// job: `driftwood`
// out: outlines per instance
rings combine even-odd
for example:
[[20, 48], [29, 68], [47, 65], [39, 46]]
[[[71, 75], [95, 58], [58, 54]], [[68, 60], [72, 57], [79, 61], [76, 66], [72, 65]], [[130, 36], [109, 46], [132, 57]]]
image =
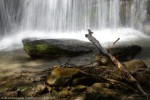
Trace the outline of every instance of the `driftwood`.
[[[139, 83], [127, 70], [124, 64], [123, 64], [115, 57], [109, 53], [104, 49], [96, 38], [92, 36], [93, 32], [90, 30], [88, 30], [89, 33], [84, 36], [87, 38], [88, 38], [88, 40], [92, 42], [98, 49], [101, 54], [110, 58], [112, 62], [116, 65], [123, 75], [127, 77], [128, 81], [134, 84], [140, 93], [145, 96], [147, 100], [148, 100], [148, 95], [147, 94], [142, 88]], [[118, 40], [113, 43], [115, 43], [120, 39], [120, 37]]]

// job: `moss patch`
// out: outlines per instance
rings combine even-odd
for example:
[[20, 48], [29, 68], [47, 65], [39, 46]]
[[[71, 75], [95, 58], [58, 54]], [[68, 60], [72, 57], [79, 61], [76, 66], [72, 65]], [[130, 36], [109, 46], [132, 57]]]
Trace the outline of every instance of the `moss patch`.
[[82, 52], [77, 52], [71, 51], [56, 47], [51, 45], [43, 44], [36, 44], [38, 45], [31, 44], [33, 45], [29, 44], [24, 44], [24, 49], [31, 57], [36, 58], [38, 57], [42, 58], [40, 57], [45, 58], [50, 58], [65, 57], [72, 56], [76, 56], [80, 54], [85, 53], [81, 51]]

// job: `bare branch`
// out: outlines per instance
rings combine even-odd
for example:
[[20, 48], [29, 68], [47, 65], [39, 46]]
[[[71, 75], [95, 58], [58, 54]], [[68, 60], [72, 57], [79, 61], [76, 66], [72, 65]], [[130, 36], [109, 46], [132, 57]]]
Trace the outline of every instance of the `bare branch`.
[[[89, 41], [91, 41], [98, 49], [100, 53], [104, 55], [109, 57], [112, 61], [124, 75], [127, 76], [128, 79], [132, 84], [133, 82], [141, 94], [143, 94], [146, 98], [148, 100], [148, 95], [147, 94], [142, 88], [139, 83], [127, 70], [125, 66], [126, 65], [124, 65], [115, 57], [109, 53], [104, 49], [96, 38], [92, 36], [93, 31], [91, 34], [91, 30], [89, 31], [88, 29], [89, 33], [90, 34], [86, 34], [85, 37], [89, 39]], [[121, 38], [117, 39], [114, 43], [114, 44], [120, 39]]]
[[112, 44], [114, 45], [121, 39], [119, 38]]

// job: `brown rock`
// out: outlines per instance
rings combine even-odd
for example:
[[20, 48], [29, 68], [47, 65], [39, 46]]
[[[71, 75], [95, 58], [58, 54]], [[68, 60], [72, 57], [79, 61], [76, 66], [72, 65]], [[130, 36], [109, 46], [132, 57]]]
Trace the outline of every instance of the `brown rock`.
[[71, 91], [76, 92], [81, 92], [85, 90], [86, 90], [87, 87], [83, 85], [78, 85], [73, 87], [72, 86]]
[[49, 75], [46, 82], [50, 85], [53, 86], [63, 86], [67, 85], [67, 83], [71, 80], [73, 76], [81, 72], [80, 71], [79, 69], [71, 68], [65, 68], [59, 67], [57, 68], [56, 68], [53, 70], [52, 71], [50, 75], [50, 77]]
[[48, 85], [49, 84], [50, 86], [61, 87], [71, 85], [88, 85], [92, 84], [98, 80], [95, 79], [90, 75], [84, 72], [79, 69], [75, 68], [69, 68], [57, 67], [59, 68], [55, 68], [48, 77], [46, 81]]
[[128, 71], [132, 71], [136, 69], [143, 68], [147, 68], [146, 64], [141, 60], [134, 60], [136, 59], [123, 63], [125, 64]]

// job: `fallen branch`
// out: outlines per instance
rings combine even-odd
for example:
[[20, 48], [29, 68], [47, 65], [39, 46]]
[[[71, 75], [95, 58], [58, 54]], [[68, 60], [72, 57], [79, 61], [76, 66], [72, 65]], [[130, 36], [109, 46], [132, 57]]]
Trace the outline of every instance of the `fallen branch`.
[[[147, 100], [148, 100], [148, 95], [147, 94], [142, 88], [139, 83], [127, 70], [125, 66], [126, 65], [124, 65], [115, 57], [109, 53], [104, 49], [96, 38], [92, 36], [93, 32], [90, 30], [88, 30], [89, 34], [87, 34], [84, 36], [90, 40], [88, 41], [91, 41], [98, 49], [101, 54], [105, 56], [108, 56], [111, 60], [118, 68], [121, 72], [123, 74], [127, 77], [128, 81], [134, 84], [140, 93], [145, 96]], [[119, 38], [116, 42], [115, 40], [115, 43], [119, 40]]]
[[114, 45], [121, 39], [119, 38], [112, 44]]

